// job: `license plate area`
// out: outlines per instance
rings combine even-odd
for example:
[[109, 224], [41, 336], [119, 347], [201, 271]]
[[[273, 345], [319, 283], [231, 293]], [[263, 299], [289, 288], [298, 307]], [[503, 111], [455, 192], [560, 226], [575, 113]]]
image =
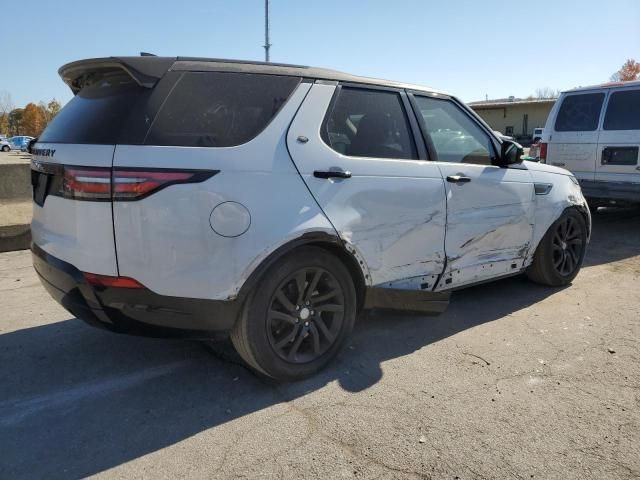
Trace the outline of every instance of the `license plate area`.
[[46, 198], [48, 192], [48, 188], [50, 180], [50, 176], [47, 174], [39, 172], [32, 172], [33, 201], [38, 205], [42, 207]]
[[50, 164], [32, 161], [31, 168], [31, 181], [33, 197], [34, 202], [41, 207], [43, 206], [46, 198], [51, 192], [52, 186], [56, 179], [62, 180], [64, 168], [62, 165], [56, 164]]

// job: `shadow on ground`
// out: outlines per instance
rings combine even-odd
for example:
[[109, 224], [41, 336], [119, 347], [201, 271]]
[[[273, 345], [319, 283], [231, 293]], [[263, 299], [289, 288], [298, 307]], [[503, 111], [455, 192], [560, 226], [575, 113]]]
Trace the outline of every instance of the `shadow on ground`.
[[613, 262], [640, 255], [640, 208], [601, 208], [596, 211], [592, 212], [593, 232], [591, 242], [584, 262], [585, 266], [590, 266]]
[[335, 380], [347, 391], [362, 391], [382, 378], [381, 363], [402, 356], [461, 331], [496, 319], [534, 303], [551, 294], [553, 290], [533, 286], [525, 280], [516, 278], [455, 293], [450, 311], [438, 317], [402, 316], [374, 311], [358, 324], [350, 343], [328, 369], [307, 381], [275, 387], [259, 379], [238, 365], [220, 360], [199, 343], [120, 336], [92, 328], [75, 319], [0, 335], [0, 452], [0, 478], [78, 478], [97, 473], [152, 452], [234, 419], [316, 390]]
[[[382, 379], [382, 364], [387, 360], [403, 356], [459, 332], [500, 318], [537, 302], [558, 291], [533, 285], [523, 278], [517, 277], [453, 293], [450, 309], [439, 317], [423, 317], [374, 312], [359, 323], [349, 344], [330, 367], [311, 379], [294, 384], [276, 386], [263, 382], [240, 366], [220, 359], [196, 342], [158, 340], [121, 336], [90, 328], [77, 320], [68, 320], [0, 335], [0, 478], [74, 478], [85, 477], [119, 465], [240, 417], [317, 390], [336, 380], [346, 391], [363, 391]], [[594, 235], [586, 264], [593, 265], [625, 258], [640, 253], [640, 212], [635, 210], [601, 212], [594, 216]]]

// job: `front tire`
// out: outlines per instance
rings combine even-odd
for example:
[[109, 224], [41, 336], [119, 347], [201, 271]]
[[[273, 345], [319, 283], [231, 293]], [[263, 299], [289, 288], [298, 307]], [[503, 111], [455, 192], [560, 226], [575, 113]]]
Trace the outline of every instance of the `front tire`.
[[537, 283], [550, 286], [563, 286], [569, 284], [577, 275], [581, 267], [586, 250], [587, 240], [587, 226], [583, 217], [576, 209], [567, 209], [550, 227], [540, 242], [534, 255], [534, 260], [525, 272], [528, 278]]
[[4, 152], [7, 152], [11, 149], [6, 145], [5, 144], [2, 148], [3, 153]]
[[324, 249], [310, 246], [301, 248], [281, 260], [267, 271], [254, 291], [246, 301], [241, 315], [231, 333], [231, 339], [237, 351], [247, 364], [262, 374], [279, 381], [288, 381], [300, 379], [316, 373], [335, 357], [352, 329], [355, 321], [357, 300], [354, 284], [348, 270], [339, 260]]

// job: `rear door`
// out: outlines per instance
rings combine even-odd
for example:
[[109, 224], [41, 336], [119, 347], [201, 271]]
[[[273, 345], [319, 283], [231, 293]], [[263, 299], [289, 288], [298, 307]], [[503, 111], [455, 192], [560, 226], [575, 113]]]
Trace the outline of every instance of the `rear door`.
[[534, 189], [530, 173], [523, 164], [502, 168], [491, 164], [497, 153], [492, 137], [466, 110], [453, 99], [419, 94], [413, 94], [412, 99], [422, 128], [436, 162], [445, 180], [447, 200], [447, 219], [445, 247], [447, 258], [446, 271], [438, 285], [437, 290], [457, 287], [518, 271], [522, 266], [532, 238], [535, 208], [534, 199]]
[[565, 94], [560, 101], [554, 121], [550, 126], [550, 136], [547, 154], [547, 163], [570, 170], [580, 180], [594, 181], [595, 177], [598, 139], [598, 127], [605, 98], [605, 93], [601, 91], [581, 92]]
[[345, 243], [363, 260], [369, 270], [367, 283], [389, 288], [432, 290], [444, 266], [444, 238], [446, 211], [444, 186], [438, 167], [427, 160], [423, 142], [416, 143], [415, 134], [419, 134], [415, 117], [408, 115], [410, 107], [402, 90], [315, 83], [288, 131], [287, 143], [292, 157], [307, 186]]
[[34, 191], [32, 230], [33, 241], [46, 252], [73, 265], [83, 271], [108, 275], [117, 275], [117, 270], [110, 191], [113, 155], [120, 131], [136, 104], [144, 98], [146, 89], [140, 86], [122, 70], [117, 68], [102, 73], [94, 83], [82, 89], [62, 110], [44, 131], [34, 149], [32, 159], [32, 183]]
[[[640, 185], [640, 166], [639, 161], [640, 139], [640, 88], [636, 86], [635, 88], [619, 88], [611, 90], [608, 100], [598, 144], [598, 160], [596, 166], [596, 181], [613, 182], [636, 183]], [[640, 195], [639, 191], [636, 196]]]

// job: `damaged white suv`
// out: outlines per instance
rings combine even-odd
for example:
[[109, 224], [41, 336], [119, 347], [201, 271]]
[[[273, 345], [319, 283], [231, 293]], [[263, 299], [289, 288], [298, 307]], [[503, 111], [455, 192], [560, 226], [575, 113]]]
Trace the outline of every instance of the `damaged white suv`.
[[454, 97], [422, 87], [306, 67], [193, 58], [129, 57], [85, 60], [63, 66], [59, 73], [76, 95], [47, 128], [33, 149], [32, 174], [34, 209], [32, 228], [34, 266], [51, 295], [78, 318], [114, 331], [148, 335], [206, 338], [229, 334], [241, 357], [255, 370], [278, 380], [298, 379], [316, 372], [334, 357], [351, 330], [361, 308], [389, 308], [435, 313], [445, 310], [451, 290], [523, 272], [539, 283], [556, 286], [570, 283], [580, 268], [590, 234], [590, 214], [576, 180], [568, 171], [547, 165], [520, 161], [521, 146], [498, 138], [475, 113]]

